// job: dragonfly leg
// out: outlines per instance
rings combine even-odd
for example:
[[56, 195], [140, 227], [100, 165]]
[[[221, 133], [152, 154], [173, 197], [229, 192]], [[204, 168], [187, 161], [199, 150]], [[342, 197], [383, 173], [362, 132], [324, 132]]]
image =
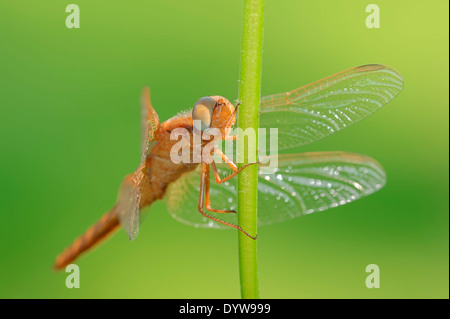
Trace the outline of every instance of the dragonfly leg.
[[205, 206], [208, 211], [219, 213], [235, 213], [236, 215], [236, 211], [234, 210], [223, 210], [215, 209], [211, 207], [210, 196], [210, 185], [209, 170], [209, 166], [205, 178]]
[[257, 239], [257, 236], [254, 237], [249, 234], [240, 227], [236, 225], [226, 222], [208, 214], [204, 212], [203, 208], [203, 204], [205, 197], [207, 182], [206, 183], [207, 178], [209, 181], [209, 165], [205, 163], [201, 163], [201, 172], [200, 189], [198, 207], [199, 212], [204, 216], [210, 219], [220, 223], [231, 227], [237, 229], [249, 237], [255, 240]]
[[216, 182], [220, 184], [221, 183], [225, 182], [232, 178], [239, 173], [244, 169], [250, 165], [259, 164], [259, 162], [251, 163], [249, 163], [245, 165], [238, 169], [235, 163], [231, 161], [230, 163], [226, 163], [235, 171], [233, 173], [228, 176], [224, 178], [221, 178], [217, 170], [217, 168], [214, 161], [211, 164], [214, 175]]
[[258, 162], [254, 163], [250, 163], [243, 166], [228, 176], [224, 178], [221, 178], [218, 172], [214, 162], [211, 163], [214, 174], [215, 179], [218, 184], [219, 182], [219, 184], [227, 181], [232, 178], [239, 173], [244, 169], [249, 166], [251, 165], [258, 164]]
[[224, 160], [226, 164], [230, 166], [236, 173], [237, 169], [237, 165], [230, 159], [220, 150], [216, 148], [214, 148], [214, 152], [220, 155], [222, 159], [223, 160]]
[[237, 135], [229, 135], [227, 136], [226, 136], [222, 139], [225, 140], [237, 140]]

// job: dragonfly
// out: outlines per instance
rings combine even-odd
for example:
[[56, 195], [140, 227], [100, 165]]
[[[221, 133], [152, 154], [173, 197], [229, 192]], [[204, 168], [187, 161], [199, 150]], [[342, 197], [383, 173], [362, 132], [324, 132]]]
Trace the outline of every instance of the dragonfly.
[[[265, 162], [261, 161], [239, 167], [218, 148], [211, 148], [212, 152], [224, 159], [225, 163], [206, 162], [202, 158], [201, 162], [173, 163], [169, 152], [178, 141], [171, 138], [172, 131], [179, 128], [185, 129], [191, 137], [212, 128], [218, 130], [223, 141], [234, 141], [238, 138], [230, 133], [239, 110], [229, 100], [221, 96], [209, 96], [198, 99], [191, 111], [181, 113], [162, 123], [151, 103], [149, 89], [144, 89], [141, 101], [142, 114], [141, 161], [135, 172], [126, 176], [121, 184], [117, 201], [113, 208], [78, 238], [56, 258], [54, 268], [60, 270], [122, 226], [132, 241], [138, 236], [140, 225], [152, 203], [165, 197], [169, 213], [177, 220], [196, 227], [213, 228], [235, 228], [256, 240], [256, 234], [249, 234], [237, 224], [235, 207], [237, 202], [236, 186], [230, 180], [248, 166]], [[317, 141], [356, 123], [372, 114], [399, 94], [404, 86], [402, 76], [395, 70], [387, 66], [372, 64], [352, 68], [291, 91], [262, 97], [260, 103], [260, 128], [278, 128], [278, 150], [284, 150], [294, 148]], [[269, 174], [260, 172], [258, 178], [258, 226], [280, 222], [343, 205], [378, 191], [386, 184], [386, 173], [377, 161], [364, 155], [334, 151], [325, 152], [291, 153], [266, 156], [266, 161], [277, 155], [278, 164], [276, 169]], [[202, 141], [199, 148], [206, 148], [206, 142]], [[189, 152], [193, 152], [193, 146], [189, 143]]]

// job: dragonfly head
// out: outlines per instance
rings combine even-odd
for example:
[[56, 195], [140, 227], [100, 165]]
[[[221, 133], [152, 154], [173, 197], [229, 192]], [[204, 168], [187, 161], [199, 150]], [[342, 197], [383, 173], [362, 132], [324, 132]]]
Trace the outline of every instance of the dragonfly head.
[[192, 118], [194, 121], [194, 127], [198, 130], [202, 132], [209, 128], [217, 128], [221, 133], [226, 135], [229, 130], [235, 123], [236, 117], [235, 119], [234, 107], [227, 99], [221, 96], [209, 96], [200, 98], [195, 104], [192, 113]]

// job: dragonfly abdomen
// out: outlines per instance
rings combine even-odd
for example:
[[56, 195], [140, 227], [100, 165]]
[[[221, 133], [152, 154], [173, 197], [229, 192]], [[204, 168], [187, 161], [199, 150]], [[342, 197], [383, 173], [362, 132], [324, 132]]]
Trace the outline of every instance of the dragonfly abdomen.
[[117, 212], [116, 213], [115, 206], [111, 211], [103, 215], [101, 219], [95, 224], [90, 227], [84, 234], [79, 237], [57, 257], [54, 266], [55, 269], [61, 269], [65, 267], [75, 260], [78, 256], [98, 243], [112, 233], [120, 225]]

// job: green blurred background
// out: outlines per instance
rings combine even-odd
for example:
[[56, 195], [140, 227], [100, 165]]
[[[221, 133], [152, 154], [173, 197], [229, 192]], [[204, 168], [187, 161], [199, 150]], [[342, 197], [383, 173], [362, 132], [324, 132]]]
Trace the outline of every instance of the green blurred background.
[[[0, 0], [0, 215], [0, 298], [240, 298], [236, 231], [196, 229], [170, 218], [163, 201], [154, 204], [137, 240], [130, 243], [123, 231], [77, 262], [81, 271], [81, 289], [66, 289], [66, 273], [51, 271], [54, 257], [114, 205], [119, 184], [124, 175], [133, 171], [139, 163], [140, 125], [139, 96], [144, 85], [151, 86], [153, 103], [162, 121], [189, 107], [201, 96], [217, 94], [233, 99], [237, 97], [243, 9], [243, 1], [133, 1], [123, 2], [78, 0], [73, 2]], [[405, 87], [399, 97], [363, 122], [318, 142], [294, 151], [344, 150], [368, 155], [378, 160], [387, 170], [388, 184], [380, 192], [351, 204], [284, 223], [260, 228], [258, 241], [260, 292], [262, 298], [449, 298], [448, 151], [448, 1], [377, 1], [381, 11], [381, 29], [367, 29], [365, 8], [371, 1], [325, 1], [266, 1], [262, 95], [287, 91], [350, 67], [371, 63], [385, 64], [397, 69], [404, 77]], [[70, 3], [79, 4], [81, 12], [81, 29], [67, 29], [65, 7]], [[365, 267], [372, 262], [380, 266], [381, 289], [367, 289]]]

